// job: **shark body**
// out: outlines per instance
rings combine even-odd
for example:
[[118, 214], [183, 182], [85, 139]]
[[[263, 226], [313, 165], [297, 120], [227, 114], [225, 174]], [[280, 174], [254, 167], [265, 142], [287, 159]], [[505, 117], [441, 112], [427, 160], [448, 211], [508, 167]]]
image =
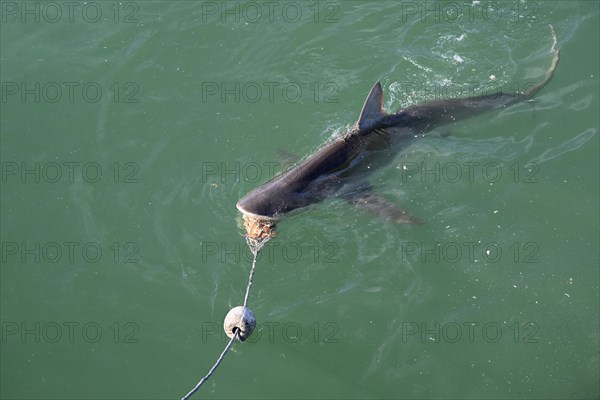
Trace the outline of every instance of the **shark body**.
[[383, 109], [383, 89], [378, 81], [368, 95], [356, 124], [346, 133], [327, 143], [294, 167], [255, 189], [239, 200], [236, 206], [245, 216], [263, 220], [276, 221], [289, 212], [317, 203], [331, 196], [338, 196], [358, 207], [399, 223], [419, 223], [420, 221], [373, 191], [368, 182], [368, 177], [371, 172], [392, 161], [394, 155], [413, 139], [443, 125], [499, 109], [530, 99], [551, 80], [559, 60], [559, 51], [555, 48], [556, 38], [552, 29], [554, 41], [552, 47], [553, 58], [543, 80], [526, 91], [513, 94], [492, 94], [463, 99], [454, 99], [435, 101], [409, 107], [388, 115]]

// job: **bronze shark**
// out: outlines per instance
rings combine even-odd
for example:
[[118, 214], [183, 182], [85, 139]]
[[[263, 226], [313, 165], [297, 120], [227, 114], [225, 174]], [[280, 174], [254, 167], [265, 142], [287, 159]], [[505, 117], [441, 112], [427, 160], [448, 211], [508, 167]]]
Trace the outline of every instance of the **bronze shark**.
[[443, 125], [502, 108], [530, 99], [552, 79], [559, 60], [559, 51], [556, 47], [556, 36], [551, 26], [553, 39], [552, 50], [553, 58], [543, 80], [526, 91], [513, 94], [496, 93], [463, 99], [448, 99], [411, 106], [389, 115], [383, 109], [383, 91], [379, 81], [375, 84], [368, 95], [356, 124], [351, 130], [329, 142], [291, 169], [250, 192], [237, 202], [237, 208], [242, 212], [248, 237], [258, 239], [273, 235], [276, 221], [289, 212], [321, 201], [332, 196], [341, 197], [359, 208], [367, 210], [381, 217], [400, 223], [419, 223], [420, 221], [373, 191], [368, 181], [369, 173], [392, 161], [395, 154], [413, 139]]

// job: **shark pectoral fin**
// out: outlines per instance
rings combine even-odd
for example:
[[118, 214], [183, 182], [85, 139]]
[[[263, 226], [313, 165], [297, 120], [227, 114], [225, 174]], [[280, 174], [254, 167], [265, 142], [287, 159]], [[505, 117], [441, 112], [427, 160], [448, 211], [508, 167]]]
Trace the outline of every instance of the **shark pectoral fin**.
[[345, 197], [349, 202], [357, 208], [371, 213], [383, 219], [391, 220], [398, 224], [408, 223], [413, 224], [422, 224], [421, 220], [413, 216], [400, 208], [380, 195], [370, 190], [362, 190]]

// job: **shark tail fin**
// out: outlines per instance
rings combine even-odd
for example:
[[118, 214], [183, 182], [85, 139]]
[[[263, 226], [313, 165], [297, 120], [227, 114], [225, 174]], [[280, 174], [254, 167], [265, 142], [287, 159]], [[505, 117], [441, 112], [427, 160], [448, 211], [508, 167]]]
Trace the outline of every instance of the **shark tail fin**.
[[536, 93], [550, 82], [553, 77], [559, 61], [560, 55], [560, 51], [556, 47], [557, 42], [557, 38], [556, 33], [552, 25], [549, 25], [552, 35], [553, 42], [552, 45], [551, 50], [553, 53], [553, 58], [551, 64], [549, 68], [546, 72], [545, 77], [542, 81], [531, 88], [522, 93], [525, 100], [532, 98]]

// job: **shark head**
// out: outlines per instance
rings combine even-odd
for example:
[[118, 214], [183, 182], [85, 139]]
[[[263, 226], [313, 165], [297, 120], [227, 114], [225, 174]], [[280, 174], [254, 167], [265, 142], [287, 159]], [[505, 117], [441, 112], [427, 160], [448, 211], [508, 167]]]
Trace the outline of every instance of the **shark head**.
[[249, 193], [237, 202], [236, 207], [242, 214], [246, 236], [252, 239], [259, 240], [274, 236], [278, 212], [278, 208], [273, 202], [273, 191], [261, 188], [257, 188]]
[[287, 211], [289, 201], [285, 201], [288, 195], [289, 189], [284, 183], [275, 179], [251, 191], [237, 202], [236, 207], [242, 214], [250, 216], [254, 218], [266, 220], [275, 220], [281, 215]]

